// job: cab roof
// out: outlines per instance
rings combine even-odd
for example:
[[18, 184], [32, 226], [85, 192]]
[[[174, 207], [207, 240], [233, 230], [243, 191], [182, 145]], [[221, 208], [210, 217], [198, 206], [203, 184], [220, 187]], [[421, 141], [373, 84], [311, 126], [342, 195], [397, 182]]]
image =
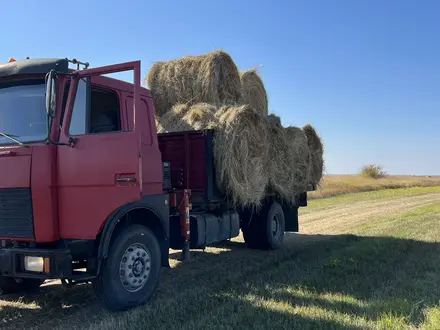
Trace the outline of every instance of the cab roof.
[[45, 74], [53, 69], [59, 72], [67, 73], [69, 69], [69, 63], [67, 59], [55, 58], [36, 58], [34, 59], [29, 59], [19, 60], [12, 62], [4, 64], [0, 64], [0, 78], [14, 75], [29, 74]]

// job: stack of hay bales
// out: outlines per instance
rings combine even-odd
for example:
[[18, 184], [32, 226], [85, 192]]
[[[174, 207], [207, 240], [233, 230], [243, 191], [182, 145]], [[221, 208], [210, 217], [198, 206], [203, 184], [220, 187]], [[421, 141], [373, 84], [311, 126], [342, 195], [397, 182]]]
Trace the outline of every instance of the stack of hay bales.
[[305, 191], [309, 182], [317, 184], [321, 181], [323, 166], [323, 148], [321, 140], [312, 126], [306, 125], [303, 129], [293, 126], [284, 128], [279, 117], [273, 114], [268, 115], [268, 98], [263, 82], [256, 70], [240, 72], [231, 57], [223, 51], [217, 51], [205, 55], [184, 57], [180, 59], [155, 63], [147, 75], [147, 81], [154, 102], [156, 114], [156, 125], [159, 133], [215, 128], [214, 143], [214, 160], [219, 188], [237, 205], [258, 207], [268, 193], [275, 194], [288, 203], [294, 203], [298, 194]]
[[238, 69], [231, 57], [226, 53], [222, 51], [216, 51], [205, 55], [193, 56], [186, 56], [182, 58], [165, 62], [158, 62], [153, 65], [147, 76], [147, 82], [154, 101], [156, 115], [160, 117], [166, 113], [176, 104], [182, 103], [188, 105], [205, 102], [217, 106], [238, 104], [241, 94], [241, 83]]

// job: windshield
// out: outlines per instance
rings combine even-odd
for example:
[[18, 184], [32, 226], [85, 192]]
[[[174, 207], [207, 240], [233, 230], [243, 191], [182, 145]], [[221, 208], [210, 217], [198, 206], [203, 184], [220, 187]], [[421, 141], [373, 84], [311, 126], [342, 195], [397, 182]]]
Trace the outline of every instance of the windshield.
[[29, 81], [11, 82], [0, 84], [0, 134], [0, 145], [11, 144], [18, 144], [6, 136], [12, 137], [16, 140], [24, 143], [29, 142], [42, 141], [46, 139], [48, 135], [47, 113], [45, 107], [45, 87], [44, 80], [33, 81]]

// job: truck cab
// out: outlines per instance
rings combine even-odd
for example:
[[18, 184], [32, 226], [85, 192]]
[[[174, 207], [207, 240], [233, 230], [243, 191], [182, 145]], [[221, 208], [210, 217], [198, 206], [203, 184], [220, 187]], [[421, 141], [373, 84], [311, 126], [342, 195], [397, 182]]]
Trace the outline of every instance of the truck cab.
[[[155, 244], [151, 247], [137, 248], [137, 252], [159, 258], [162, 265], [168, 265], [168, 222], [169, 216], [168, 195], [162, 192], [162, 164], [155, 126], [153, 103], [149, 91], [140, 87], [140, 62], [135, 62], [94, 69], [72, 70], [67, 59], [27, 59], [0, 65], [0, 289], [6, 293], [39, 286], [47, 278], [61, 278], [72, 283], [91, 279], [104, 269], [103, 260], [107, 260], [114, 234], [128, 235], [124, 231], [131, 226], [142, 224], [150, 236], [154, 236]], [[103, 75], [128, 70], [134, 71], [134, 85]], [[147, 265], [147, 258], [138, 260], [138, 264]]]

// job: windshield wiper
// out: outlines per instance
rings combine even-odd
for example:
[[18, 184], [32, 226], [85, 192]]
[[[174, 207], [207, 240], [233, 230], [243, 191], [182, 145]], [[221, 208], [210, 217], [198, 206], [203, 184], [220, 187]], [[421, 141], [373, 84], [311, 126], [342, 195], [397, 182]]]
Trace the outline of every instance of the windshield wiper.
[[17, 143], [22, 146], [27, 147], [25, 144], [20, 141], [14, 138], [18, 137], [18, 136], [6, 133], [0, 132], [0, 135], [10, 139], [11, 140]]

